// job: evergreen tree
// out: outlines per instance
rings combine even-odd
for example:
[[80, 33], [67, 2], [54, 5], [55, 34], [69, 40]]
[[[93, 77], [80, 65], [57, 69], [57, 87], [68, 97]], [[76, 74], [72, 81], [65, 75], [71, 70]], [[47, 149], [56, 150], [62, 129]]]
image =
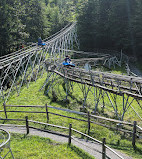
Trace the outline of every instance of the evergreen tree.
[[0, 54], [3, 55], [10, 52], [14, 50], [15, 47], [21, 43], [25, 34], [24, 30], [24, 26], [21, 22], [20, 18], [19, 18], [21, 14], [20, 3], [18, 0], [12, 0], [10, 1], [4, 0], [0, 2], [0, 36]]
[[97, 5], [96, 1], [89, 0], [85, 5], [84, 8], [79, 11], [79, 16], [77, 20], [78, 22], [78, 34], [80, 41], [81, 46], [81, 50], [92, 50], [94, 48], [95, 42], [95, 33], [96, 33], [94, 28], [95, 28], [97, 21], [97, 14], [96, 9], [95, 9]]
[[142, 58], [142, 52], [141, 54], [142, 46], [142, 1], [136, 0], [136, 12], [134, 17], [133, 20], [132, 24], [134, 29], [134, 34], [135, 44], [137, 56], [139, 60]]
[[44, 23], [43, 19], [42, 12], [41, 4], [39, 0], [24, 0], [23, 5], [24, 3], [25, 10], [25, 14], [22, 18], [22, 23], [26, 26], [25, 31], [29, 33], [28, 41], [31, 41], [36, 42], [38, 38], [39, 37], [43, 37], [44, 29], [43, 25]]
[[121, 49], [128, 54], [135, 56], [135, 52], [138, 55], [141, 50], [142, 44], [141, 46], [142, 34], [141, 35], [142, 26], [141, 22], [142, 16], [142, 12], [141, 14], [142, 6], [142, 2], [138, 0], [104, 0], [88, 0], [88, 2], [82, 7], [84, 8], [80, 8], [78, 19], [78, 32], [80, 40], [81, 48], [81, 49], [86, 50], [90, 50], [91, 48], [92, 52], [94, 48], [99, 48], [114, 49], [120, 51]]

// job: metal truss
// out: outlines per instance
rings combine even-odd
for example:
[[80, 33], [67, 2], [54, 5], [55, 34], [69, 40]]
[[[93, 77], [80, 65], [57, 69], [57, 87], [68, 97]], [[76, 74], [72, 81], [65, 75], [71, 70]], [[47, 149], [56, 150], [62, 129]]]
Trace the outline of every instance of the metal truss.
[[76, 23], [74, 23], [68, 25], [60, 31], [55, 34], [47, 39], [44, 40], [46, 44], [44, 47], [40, 47], [36, 45], [35, 44], [29, 47], [25, 50], [22, 50], [18, 52], [16, 52], [0, 58], [0, 99], [4, 101], [6, 103], [10, 95], [13, 90], [16, 90], [18, 94], [19, 95], [22, 85], [26, 84], [28, 88], [30, 81], [36, 81], [39, 76], [42, 76], [45, 70], [44, 64], [46, 60], [47, 61], [54, 62], [55, 65], [58, 60], [58, 62], [62, 60], [65, 57], [66, 53], [65, 49], [72, 49], [75, 45], [79, 48], [79, 43], [77, 39], [76, 27]]

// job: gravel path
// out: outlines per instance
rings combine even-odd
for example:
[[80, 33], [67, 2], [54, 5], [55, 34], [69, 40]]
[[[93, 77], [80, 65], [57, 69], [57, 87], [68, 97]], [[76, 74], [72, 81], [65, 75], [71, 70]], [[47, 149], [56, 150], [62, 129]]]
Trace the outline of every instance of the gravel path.
[[[96, 159], [100, 159], [102, 158], [102, 154], [99, 152], [102, 150], [102, 146], [99, 144], [94, 142], [88, 141], [84, 140], [86, 139], [81, 139], [74, 137], [73, 136], [72, 143], [72, 144], [82, 149], [87, 152], [91, 155], [95, 157]], [[66, 137], [62, 137], [64, 136], [57, 135], [50, 133], [44, 132], [39, 130], [33, 129], [30, 128], [30, 135], [34, 135], [43, 137], [52, 139], [53, 140], [59, 142], [66, 143], [68, 142], [68, 138]], [[10, 132], [26, 134], [26, 129], [25, 127], [21, 127], [11, 126], [13, 127], [7, 126], [0, 126], [0, 128], [2, 128]], [[119, 159], [119, 157], [117, 157], [114, 153], [113, 154], [110, 150], [106, 149], [107, 156], [110, 156], [106, 158], [115, 159]], [[132, 157], [130, 157], [124, 154], [117, 150], [114, 150], [125, 159], [132, 159]]]

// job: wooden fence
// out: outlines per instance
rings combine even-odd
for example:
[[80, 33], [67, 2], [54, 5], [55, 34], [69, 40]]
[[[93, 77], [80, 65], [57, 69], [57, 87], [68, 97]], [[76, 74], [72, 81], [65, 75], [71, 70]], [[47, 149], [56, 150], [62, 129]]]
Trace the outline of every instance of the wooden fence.
[[[25, 119], [3, 119], [1, 118], [0, 120], [5, 120], [3, 121], [8, 120], [21, 121], [25, 121], [26, 124], [24, 125], [26, 126], [22, 125], [15, 125], [13, 126], [18, 126], [22, 127], [20, 126], [24, 127], [22, 126], [26, 127], [26, 134], [29, 134], [30, 132], [30, 128], [37, 129], [42, 131], [43, 130], [32, 126], [29, 126], [29, 123], [34, 123], [46, 126], [49, 126], [58, 128], [68, 130], [68, 135], [60, 134], [62, 133], [58, 133], [56, 134], [61, 135], [67, 137], [68, 137], [68, 144], [70, 147], [72, 140], [75, 140], [74, 136], [72, 136], [72, 131], [73, 131], [81, 135], [86, 137], [88, 139], [93, 140], [91, 141], [96, 142], [101, 145], [102, 145], [102, 151], [100, 151], [98, 152], [102, 154], [102, 159], [106, 159], [108, 157], [106, 149], [108, 149], [110, 151], [116, 156], [121, 159], [125, 159], [116, 152], [108, 146], [106, 145], [106, 141], [104, 137], [102, 142], [92, 137], [77, 130], [72, 128], [72, 124], [69, 125], [69, 129], [68, 127], [58, 126], [60, 125], [55, 125], [47, 123], [40, 122], [31, 120], [30, 121], [26, 115]], [[1, 124], [4, 125], [12, 126], [14, 125], [12, 124]], [[92, 149], [91, 147], [88, 148]]]
[[[20, 106], [12, 105], [5, 105], [4, 103], [4, 111], [0, 111], [5, 113], [5, 117], [8, 121], [8, 113], [32, 113], [36, 114], [42, 113], [46, 114], [47, 123], [49, 122], [50, 118], [50, 114], [62, 117], [67, 118], [84, 122], [88, 123], [87, 126], [87, 133], [89, 136], [90, 132], [90, 127], [91, 123], [94, 124], [96, 124], [110, 129], [113, 130], [129, 134], [131, 137], [132, 135], [132, 143], [134, 150], [135, 148], [136, 138], [139, 137], [141, 138], [142, 132], [142, 128], [139, 126], [138, 126], [136, 121], [133, 122], [135, 123], [124, 122], [126, 121], [121, 121], [113, 119], [103, 117], [90, 114], [89, 112], [87, 113], [75, 111], [68, 109], [64, 109], [56, 107], [46, 105], [44, 106], [38, 106], [32, 105], [34, 106], [28, 105], [30, 106], [18, 105]], [[53, 109], [59, 110], [63, 111], [80, 115], [83, 117], [85, 118], [83, 119], [82, 119], [74, 117], [64, 115], [60, 114], [54, 113], [48, 110], [48, 108]], [[18, 108], [45, 108], [45, 111], [25, 111], [9, 110], [6, 108], [15, 108], [13, 107]]]

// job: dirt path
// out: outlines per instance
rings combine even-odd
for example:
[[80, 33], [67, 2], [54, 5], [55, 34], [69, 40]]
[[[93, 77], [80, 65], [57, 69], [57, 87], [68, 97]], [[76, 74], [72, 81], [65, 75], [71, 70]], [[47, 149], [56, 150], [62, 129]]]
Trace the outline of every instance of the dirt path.
[[[100, 153], [102, 150], [102, 146], [100, 144], [90, 141], [86, 141], [85, 139], [81, 139], [74, 137], [73, 136], [72, 143], [72, 144], [82, 149], [87, 152], [91, 155], [95, 157], [96, 159], [100, 159], [102, 158], [102, 154]], [[42, 137], [49, 138], [57, 142], [67, 143], [68, 142], [68, 138], [66, 137], [62, 137], [64, 136], [57, 135], [50, 133], [44, 132], [39, 130], [31, 129], [30, 127], [30, 135], [34, 135]], [[26, 133], [26, 128], [24, 127], [18, 127], [14, 126], [16, 127], [11, 126], [13, 127], [5, 126], [0, 126], [0, 128], [2, 128], [10, 132], [17, 133], [27, 134]], [[108, 157], [106, 158], [115, 159], [119, 159], [119, 157], [118, 157], [113, 153], [109, 150], [107, 148], [106, 152]], [[130, 157], [124, 154], [117, 150], [114, 150], [125, 159], [132, 159], [132, 157]]]

